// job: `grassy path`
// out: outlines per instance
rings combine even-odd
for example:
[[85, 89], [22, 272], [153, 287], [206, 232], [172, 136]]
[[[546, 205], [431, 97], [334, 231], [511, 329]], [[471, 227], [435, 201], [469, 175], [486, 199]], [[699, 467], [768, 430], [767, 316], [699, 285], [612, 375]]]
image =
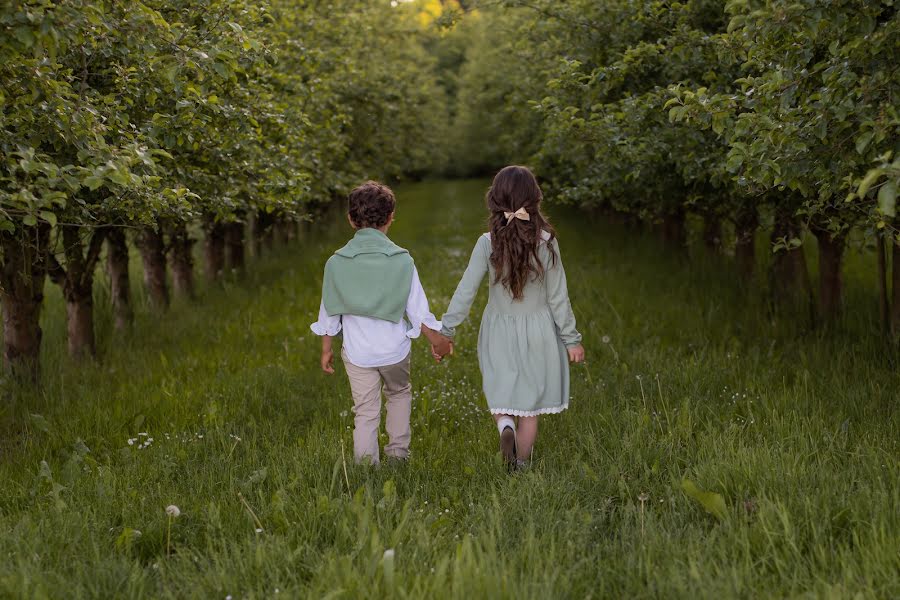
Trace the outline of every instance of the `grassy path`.
[[[424, 341], [414, 345], [413, 457], [408, 467], [368, 470], [341, 463], [351, 444], [348, 385], [342, 371], [332, 379], [317, 371], [318, 341], [307, 329], [318, 306], [320, 272], [325, 258], [350, 234], [340, 223], [322, 229], [298, 246], [262, 261], [246, 283], [209, 291], [196, 307], [178, 306], [158, 323], [145, 314], [128, 340], [108, 348], [102, 364], [76, 370], [56, 355], [62, 307], [54, 300], [46, 317], [47, 366], [45, 387], [36, 393], [3, 385], [0, 412], [0, 597], [376, 597], [533, 598], [564, 597], [757, 597], [761, 596], [900, 597], [900, 499], [898, 377], [852, 331], [840, 341], [806, 335], [758, 315], [713, 263], [700, 278], [654, 244], [572, 216], [558, 215], [557, 222], [577, 317], [589, 355], [587, 367], [574, 369], [572, 410], [542, 420], [533, 470], [513, 477], [504, 475], [496, 451], [496, 433], [482, 401], [475, 349], [477, 318], [461, 328], [456, 356], [447, 364], [431, 364]], [[445, 307], [483, 222], [482, 181], [417, 184], [398, 188], [400, 204], [392, 238], [412, 251], [436, 314]], [[683, 477], [724, 496], [726, 519], [719, 521], [681, 491]], [[179, 505], [182, 515], [171, 523], [171, 554], [165, 506]], [[865, 301], [851, 295], [851, 309]]]

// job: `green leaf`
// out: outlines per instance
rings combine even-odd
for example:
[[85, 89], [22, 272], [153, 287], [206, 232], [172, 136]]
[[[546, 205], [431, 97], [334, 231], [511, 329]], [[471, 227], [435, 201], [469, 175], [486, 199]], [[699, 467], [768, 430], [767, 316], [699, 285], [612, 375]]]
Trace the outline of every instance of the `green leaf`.
[[721, 520], [725, 520], [728, 516], [727, 507], [723, 496], [717, 493], [703, 490], [698, 487], [690, 480], [684, 479], [681, 484], [682, 489], [686, 495], [698, 502], [707, 512]]
[[877, 168], [869, 171], [863, 179], [858, 188], [857, 193], [862, 199], [865, 196], [872, 184], [880, 178], [883, 173], [883, 169]]
[[37, 224], [37, 220], [35, 216], [32, 214], [27, 214], [23, 219], [24, 226], [25, 225], [31, 227], [35, 226]]
[[859, 154], [863, 154], [865, 150], [868, 146], [874, 136], [874, 131], [868, 131], [857, 137], [856, 142], [856, 149]]
[[51, 224], [50, 225], [55, 227], [57, 223], [57, 218], [54, 212], [48, 211], [40, 211], [39, 216], [44, 220]]
[[894, 217], [896, 213], [895, 209], [896, 207], [897, 185], [895, 181], [891, 180], [882, 185], [878, 192], [878, 203], [881, 213], [890, 217]]
[[89, 188], [92, 191], [96, 190], [104, 184], [104, 179], [95, 175], [91, 175], [84, 179], [83, 184]]
[[15, 29], [15, 36], [18, 41], [28, 48], [31, 48], [35, 43], [35, 37], [33, 32], [29, 26], [20, 26]]

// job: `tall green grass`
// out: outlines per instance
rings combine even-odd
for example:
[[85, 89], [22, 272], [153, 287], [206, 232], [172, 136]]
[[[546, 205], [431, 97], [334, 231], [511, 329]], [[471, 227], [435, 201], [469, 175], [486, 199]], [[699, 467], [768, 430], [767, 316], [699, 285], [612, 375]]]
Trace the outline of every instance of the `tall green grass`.
[[[576, 214], [556, 214], [572, 298], [588, 352], [587, 366], [574, 368], [571, 410], [542, 419], [533, 468], [508, 477], [497, 456], [497, 434], [480, 394], [475, 346], [482, 295], [470, 321], [460, 329], [455, 357], [440, 365], [430, 362], [424, 341], [414, 344], [413, 457], [408, 465], [371, 470], [344, 461], [352, 452], [349, 388], [342, 371], [332, 378], [318, 372], [318, 340], [307, 330], [318, 309], [320, 276], [325, 258], [351, 234], [342, 223], [324, 224], [299, 244], [255, 262], [248, 277], [203, 290], [200, 303], [179, 303], [163, 318], [140, 311], [134, 331], [120, 340], [111, 333], [98, 291], [102, 360], [74, 366], [63, 357], [63, 307], [52, 291], [45, 316], [44, 385], [34, 391], [3, 382], [0, 427], [0, 597], [435, 597], [439, 598], [660, 597], [900, 597], [900, 488], [897, 375], [876, 336], [872, 300], [859, 282], [868, 274], [867, 256], [850, 257], [847, 317], [836, 332], [809, 330], [796, 319], [772, 314], [758, 297], [736, 284], [728, 261], [698, 257], [693, 266], [649, 240]], [[412, 250], [436, 314], [446, 306], [484, 221], [483, 181], [426, 183], [401, 187], [393, 239]], [[681, 490], [684, 478], [725, 501], [724, 515], [715, 516]], [[167, 556], [167, 506], [173, 503], [183, 514], [171, 522], [171, 553]]]

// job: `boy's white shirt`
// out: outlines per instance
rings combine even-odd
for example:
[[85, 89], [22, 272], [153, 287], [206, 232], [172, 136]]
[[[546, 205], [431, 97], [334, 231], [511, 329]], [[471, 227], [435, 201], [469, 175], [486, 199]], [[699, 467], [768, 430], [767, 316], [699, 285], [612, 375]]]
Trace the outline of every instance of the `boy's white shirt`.
[[412, 281], [406, 307], [406, 318], [398, 323], [367, 317], [350, 315], [341, 315], [329, 316], [321, 302], [317, 321], [311, 325], [311, 330], [318, 336], [334, 336], [343, 330], [343, 351], [347, 359], [356, 366], [368, 368], [387, 366], [397, 364], [405, 359], [411, 350], [411, 340], [420, 336], [422, 324], [433, 330], [440, 331], [443, 326], [430, 311], [427, 297], [420, 281], [417, 271], [414, 266]]

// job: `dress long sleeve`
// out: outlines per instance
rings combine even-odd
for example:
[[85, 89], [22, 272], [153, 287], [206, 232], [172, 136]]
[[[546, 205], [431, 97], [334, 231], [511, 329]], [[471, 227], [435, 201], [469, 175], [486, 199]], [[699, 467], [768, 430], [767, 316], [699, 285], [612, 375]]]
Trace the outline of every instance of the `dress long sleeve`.
[[560, 338], [567, 347], [579, 344], [583, 336], [576, 330], [576, 321], [568, 294], [566, 276], [558, 244], [555, 238], [551, 243], [557, 255], [556, 263], [548, 268], [545, 274], [548, 303], [559, 333]]
[[473, 250], [466, 270], [456, 289], [446, 312], [441, 319], [442, 327], [442, 334], [451, 338], [455, 336], [457, 326], [463, 322], [468, 316], [485, 274], [488, 270], [490, 243], [486, 236], [481, 236], [477, 242]]

